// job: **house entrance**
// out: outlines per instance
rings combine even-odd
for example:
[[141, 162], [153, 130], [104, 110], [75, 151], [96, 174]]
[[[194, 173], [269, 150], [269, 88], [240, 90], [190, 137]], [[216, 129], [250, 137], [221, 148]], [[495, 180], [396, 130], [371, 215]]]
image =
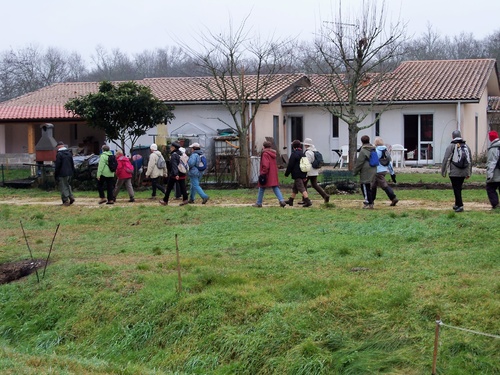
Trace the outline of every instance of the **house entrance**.
[[404, 115], [404, 146], [407, 150], [405, 160], [409, 162], [415, 162], [415, 164], [434, 164], [433, 155], [433, 114], [422, 114], [420, 115]]
[[295, 116], [291, 116], [290, 118], [291, 132], [291, 138], [290, 143], [294, 140], [298, 140], [303, 141], [303, 117]]

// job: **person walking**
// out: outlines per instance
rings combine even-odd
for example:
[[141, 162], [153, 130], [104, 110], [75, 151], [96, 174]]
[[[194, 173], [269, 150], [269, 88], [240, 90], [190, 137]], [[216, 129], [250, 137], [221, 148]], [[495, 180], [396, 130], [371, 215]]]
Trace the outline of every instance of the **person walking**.
[[71, 184], [71, 179], [74, 174], [75, 170], [73, 156], [71, 152], [62, 141], [57, 143], [57, 151], [55, 163], [55, 170], [54, 175], [55, 179], [58, 183], [62, 201], [62, 206], [69, 206], [75, 202], [75, 199], [72, 191]]
[[312, 203], [308, 196], [308, 193], [305, 187], [305, 183], [307, 179], [307, 172], [303, 172], [300, 168], [300, 160], [304, 155], [302, 149], [300, 140], [294, 140], [292, 143], [292, 152], [290, 156], [289, 161], [285, 173], [285, 177], [289, 177], [290, 173], [294, 182], [292, 189], [292, 193], [289, 199], [284, 202], [293, 207], [293, 202], [298, 192], [300, 192], [302, 196], [304, 202], [303, 207], [308, 207], [312, 206]]
[[263, 199], [266, 188], [271, 187], [279, 202], [279, 204], [283, 209], [287, 204], [283, 197], [279, 187], [278, 171], [276, 159], [277, 155], [275, 150], [271, 148], [272, 144], [268, 141], [263, 142], [263, 149], [261, 155], [258, 185], [259, 189], [256, 203], [251, 206], [256, 207], [262, 207]]
[[372, 194], [371, 185], [375, 177], [377, 170], [376, 166], [371, 166], [369, 161], [370, 159], [370, 154], [372, 150], [376, 150], [374, 146], [370, 144], [370, 140], [369, 136], [365, 135], [361, 137], [362, 145], [358, 154], [354, 168], [353, 172], [353, 176], [360, 175], [360, 184], [361, 188], [364, 198], [364, 209], [374, 209], [374, 200]]
[[[328, 203], [330, 198], [330, 197], [319, 185], [317, 181], [320, 169], [318, 168], [311, 167], [310, 171], [307, 174], [307, 179], [305, 185], [307, 190], [307, 185], [310, 180], [312, 186], [321, 196], [324, 200], [324, 203]], [[314, 151], [317, 151], [315, 147], [310, 138], [306, 138], [303, 143], [305, 151], [305, 155], [308, 159], [312, 166], [315, 159], [315, 155]]]
[[134, 171], [134, 167], [127, 156], [125, 156], [121, 150], [117, 150], [116, 153], [117, 162], [118, 164], [116, 172], [117, 181], [113, 193], [113, 195], [115, 202], [122, 185], [125, 185], [127, 191], [129, 196], [129, 202], [134, 202], [134, 190], [132, 184], [132, 179]]
[[192, 151], [189, 157], [188, 162], [189, 169], [188, 174], [190, 181], [190, 192], [189, 203], [195, 203], [195, 197], [197, 192], [202, 200], [202, 204], [207, 204], [209, 197], [200, 186], [200, 179], [202, 178], [204, 171], [200, 171], [198, 167], [201, 161], [201, 157], [203, 156], [203, 152], [199, 143], [194, 143], [190, 145]]
[[[456, 212], [463, 212], [464, 210], [462, 196], [462, 190], [464, 181], [469, 178], [472, 172], [472, 164], [470, 161], [470, 150], [466, 144], [466, 141], [462, 139], [460, 130], [454, 130], [452, 133], [452, 140], [450, 144], [446, 149], [442, 163], [441, 173], [443, 177], [446, 177], [447, 171], [452, 185], [455, 199], [455, 203], [452, 209]], [[457, 160], [462, 152], [469, 155], [466, 167], [458, 166]]]
[[499, 195], [497, 191], [500, 191], [500, 170], [497, 166], [498, 161], [500, 153], [500, 141], [498, 133], [495, 131], [490, 131], [488, 135], [491, 142], [487, 152], [487, 160], [486, 183], [486, 190], [488, 198], [493, 210], [500, 209], [499, 200]]
[[150, 147], [150, 155], [145, 176], [151, 180], [152, 192], [151, 199], [155, 199], [157, 189], [161, 191], [164, 195], [166, 191], [164, 186], [160, 183], [160, 179], [167, 176], [167, 166], [166, 161], [164, 168], [158, 168], [158, 159], [164, 158], [160, 151], [158, 151], [158, 146], [153, 143]]
[[[372, 198], [374, 202], [376, 200], [377, 188], [379, 187], [384, 191], [391, 202], [390, 206], [395, 206], [399, 201], [395, 194], [393, 190], [388, 184], [386, 180], [386, 175], [388, 172], [391, 176], [395, 175], [392, 164], [392, 161], [389, 152], [386, 147], [382, 138], [376, 136], [374, 143], [379, 160], [379, 164], [376, 168], [376, 174], [372, 183], [371, 188]], [[386, 166], [382, 165], [382, 160], [386, 160], [388, 163]], [[388, 160], [382, 158], [383, 154], [387, 156]]]
[[170, 147], [170, 163], [168, 169], [168, 180], [165, 195], [163, 199], [159, 201], [161, 205], [168, 205], [168, 202], [171, 191], [173, 190], [176, 182], [178, 182], [180, 187], [183, 200], [179, 205], [182, 206], [188, 204], [188, 195], [187, 195], [185, 182], [187, 174], [180, 172], [179, 168], [181, 153], [179, 149], [181, 147], [179, 143], [173, 142]]
[[[113, 155], [108, 145], [103, 145], [98, 165], [97, 175], [98, 185], [98, 190], [100, 199], [99, 204], [105, 203], [110, 205], [114, 203], [114, 194], [113, 196], [114, 185], [115, 173], [111, 171], [108, 164], [108, 160], [111, 155]], [[106, 188], [106, 196], [105, 194], [105, 190]]]

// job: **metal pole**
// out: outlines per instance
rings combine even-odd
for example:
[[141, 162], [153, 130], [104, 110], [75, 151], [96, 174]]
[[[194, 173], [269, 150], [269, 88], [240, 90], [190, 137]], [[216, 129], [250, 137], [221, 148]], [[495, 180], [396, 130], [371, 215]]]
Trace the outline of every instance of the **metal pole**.
[[437, 358], [438, 348], [439, 334], [441, 319], [440, 321], [440, 316], [437, 316], [436, 321], [435, 335], [434, 346], [433, 358], [432, 369], [432, 375], [436, 375], [436, 368]]

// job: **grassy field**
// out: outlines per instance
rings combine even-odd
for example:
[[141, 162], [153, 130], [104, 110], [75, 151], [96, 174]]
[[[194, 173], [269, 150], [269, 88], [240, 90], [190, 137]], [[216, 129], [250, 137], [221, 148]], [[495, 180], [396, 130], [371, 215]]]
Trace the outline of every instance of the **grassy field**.
[[[30, 258], [21, 227], [21, 220], [34, 258], [46, 259], [56, 228], [60, 224], [45, 277], [38, 282], [34, 274], [13, 283], [0, 285], [0, 373], [5, 374], [431, 374], [436, 315], [447, 325], [441, 328], [437, 366], [438, 374], [500, 374], [500, 340], [456, 329], [463, 328], [499, 336], [500, 330], [498, 212], [482, 208], [457, 214], [452, 211], [452, 190], [395, 190], [399, 198], [422, 205], [390, 207], [380, 191], [375, 211], [360, 210], [360, 194], [332, 196], [332, 205], [315, 204], [311, 209], [279, 208], [272, 192], [266, 192], [265, 203], [276, 206], [258, 209], [247, 206], [255, 201], [256, 190], [209, 190], [210, 204], [160, 207], [146, 199], [151, 192], [138, 192], [138, 203], [98, 207], [96, 192], [76, 192], [77, 205], [65, 208], [52, 204], [0, 205], [0, 264]], [[58, 193], [38, 190], [14, 190], [0, 188], [0, 200], [20, 199], [58, 202]], [[463, 191], [466, 204], [487, 202], [483, 189]], [[176, 247], [179, 251], [182, 287], [179, 291]], [[80, 202], [91, 197], [96, 200], [87, 205]]]

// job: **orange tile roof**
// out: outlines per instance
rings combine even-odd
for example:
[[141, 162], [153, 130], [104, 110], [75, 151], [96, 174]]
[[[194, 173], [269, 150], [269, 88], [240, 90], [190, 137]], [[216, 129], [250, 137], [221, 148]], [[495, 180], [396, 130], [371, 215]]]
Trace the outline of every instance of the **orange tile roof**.
[[488, 112], [500, 112], [500, 97], [496, 96], [492, 96], [494, 97], [489, 97], [488, 106]]
[[[397, 69], [388, 76], [389, 80], [383, 81], [379, 87], [375, 84], [360, 88], [358, 98], [360, 103], [370, 103], [374, 97], [381, 102], [409, 102], [448, 101], [480, 101], [492, 72], [496, 71], [496, 63], [494, 59], [471, 59], [469, 60], [453, 60], [413, 61], [403, 62]], [[302, 88], [288, 98], [285, 104], [318, 104], [324, 102], [324, 98], [337, 98], [329, 82], [328, 76], [321, 76], [310, 76], [312, 84], [310, 88]], [[346, 100], [345, 93], [341, 93], [342, 102]], [[376, 80], [376, 74], [371, 79]]]

